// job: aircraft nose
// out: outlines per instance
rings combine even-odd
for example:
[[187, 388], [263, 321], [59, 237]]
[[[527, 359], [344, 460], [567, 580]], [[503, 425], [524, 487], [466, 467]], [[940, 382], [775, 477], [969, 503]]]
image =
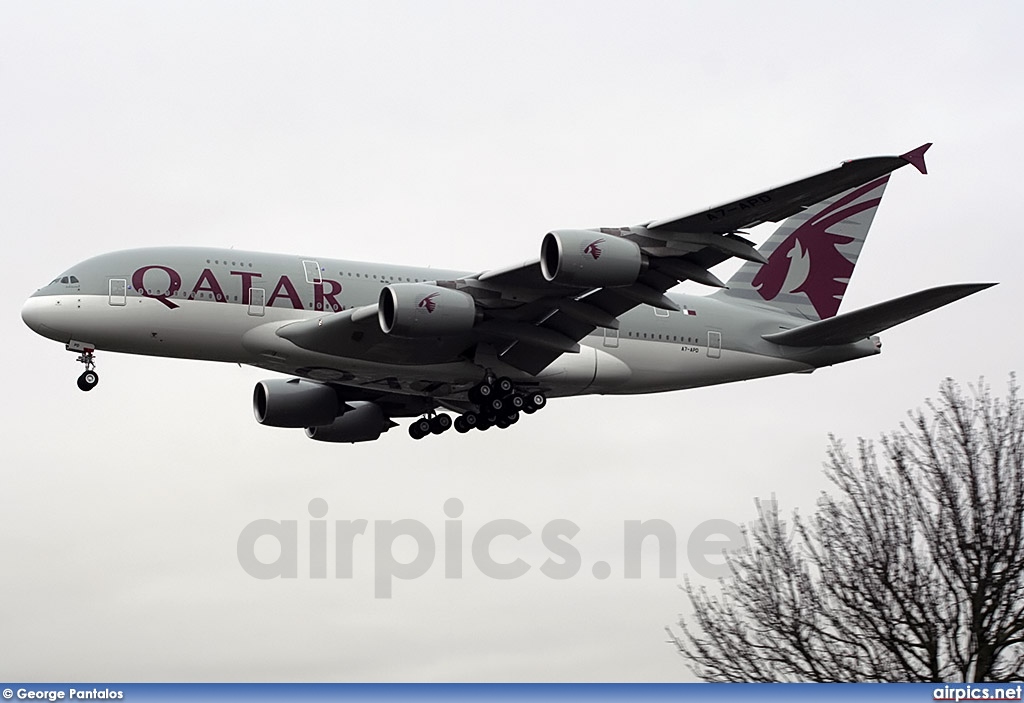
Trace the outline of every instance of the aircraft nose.
[[34, 297], [30, 297], [23, 306], [21, 313], [22, 318], [25, 324], [31, 329], [37, 333], [42, 334], [43, 325], [42, 320], [44, 316], [42, 301], [38, 298]]
[[21, 313], [24, 323], [37, 334], [59, 341], [64, 335], [57, 330], [45, 324], [54, 317], [56, 302], [54, 296], [33, 296], [28, 299], [23, 306]]

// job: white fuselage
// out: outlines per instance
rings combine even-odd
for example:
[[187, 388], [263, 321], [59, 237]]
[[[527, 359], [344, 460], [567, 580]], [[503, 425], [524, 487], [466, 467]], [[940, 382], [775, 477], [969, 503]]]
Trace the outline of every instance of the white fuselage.
[[302, 271], [311, 259], [223, 250], [128, 250], [73, 266], [63, 278], [78, 280], [77, 284], [55, 281], [28, 300], [22, 312], [26, 323], [40, 334], [65, 343], [76, 341], [99, 350], [155, 356], [234, 362], [347, 385], [373, 384], [384, 377], [407, 393], [417, 393], [437, 382], [455, 393], [478, 381], [484, 367], [513, 378], [537, 381], [553, 396], [593, 393], [631, 394], [675, 390], [805, 370], [878, 352], [871, 344], [848, 345], [842, 350], [784, 350], [760, 337], [800, 323], [776, 311], [702, 296], [671, 295], [683, 312], [669, 312], [642, 305], [619, 317], [619, 330], [599, 328], [580, 342], [580, 352], [563, 354], [535, 377], [507, 366], [484, 349], [473, 358], [454, 358], [426, 363], [392, 357], [383, 346], [380, 353], [344, 357], [305, 350], [276, 335], [281, 327], [296, 321], [314, 319], [376, 303], [381, 289], [388, 283], [437, 280], [465, 273], [320, 259], [316, 263], [323, 279], [313, 283]]

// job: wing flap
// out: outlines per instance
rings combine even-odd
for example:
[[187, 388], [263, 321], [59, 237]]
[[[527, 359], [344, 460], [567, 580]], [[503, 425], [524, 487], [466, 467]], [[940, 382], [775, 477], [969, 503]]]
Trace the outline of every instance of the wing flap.
[[800, 347], [812, 347], [847, 344], [856, 342], [995, 285], [995, 283], [974, 283], [942, 286], [918, 292], [792, 329], [762, 336], [765, 340], [782, 345]]

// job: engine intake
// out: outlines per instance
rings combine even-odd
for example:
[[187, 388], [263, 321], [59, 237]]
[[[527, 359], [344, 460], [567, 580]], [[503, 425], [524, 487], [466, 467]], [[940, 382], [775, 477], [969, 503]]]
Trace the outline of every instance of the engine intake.
[[300, 379], [276, 379], [262, 381], [256, 384], [253, 395], [253, 408], [255, 417], [260, 424], [277, 427], [297, 428], [331, 424], [342, 409], [334, 389], [327, 385]]
[[477, 316], [475, 302], [471, 295], [451, 289], [427, 284], [409, 283], [387, 285], [381, 292], [378, 303], [378, 317], [381, 329], [386, 334], [411, 338], [441, 336], [468, 332], [474, 326]]
[[306, 428], [306, 435], [312, 440], [337, 443], [353, 443], [377, 440], [382, 433], [388, 430], [392, 424], [380, 406], [372, 402], [358, 401], [351, 401], [346, 404], [350, 408], [328, 425], [310, 427]]
[[643, 268], [643, 256], [638, 245], [631, 241], [612, 235], [606, 235], [590, 230], [556, 230], [545, 235], [542, 242], [540, 260], [542, 274], [547, 281], [566, 285], [596, 287], [612, 287], [627, 286], [636, 282]]

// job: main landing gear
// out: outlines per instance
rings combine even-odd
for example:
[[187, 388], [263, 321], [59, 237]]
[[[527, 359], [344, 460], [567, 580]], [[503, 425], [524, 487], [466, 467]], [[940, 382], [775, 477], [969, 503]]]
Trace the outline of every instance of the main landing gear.
[[409, 434], [414, 439], [421, 439], [430, 434], [441, 434], [452, 427], [452, 417], [444, 413], [438, 414], [432, 414], [430, 416], [418, 419], [409, 428]]
[[77, 361], [85, 365], [85, 371], [78, 377], [77, 382], [78, 388], [83, 391], [90, 391], [99, 383], [99, 376], [95, 370], [94, 349], [90, 347], [84, 347], [80, 345], [74, 346], [70, 344], [66, 347], [71, 351], [80, 351]]
[[522, 391], [507, 377], [495, 378], [489, 374], [485, 379], [469, 390], [469, 399], [480, 408], [477, 412], [466, 412], [459, 416], [452, 422], [451, 417], [445, 414], [431, 415], [418, 420], [410, 426], [409, 433], [415, 439], [420, 439], [430, 434], [440, 434], [453, 427], [461, 434], [466, 433], [473, 429], [486, 430], [492, 427], [507, 428], [519, 421], [522, 413], [531, 414], [544, 407], [547, 401], [546, 396], [541, 391]]

